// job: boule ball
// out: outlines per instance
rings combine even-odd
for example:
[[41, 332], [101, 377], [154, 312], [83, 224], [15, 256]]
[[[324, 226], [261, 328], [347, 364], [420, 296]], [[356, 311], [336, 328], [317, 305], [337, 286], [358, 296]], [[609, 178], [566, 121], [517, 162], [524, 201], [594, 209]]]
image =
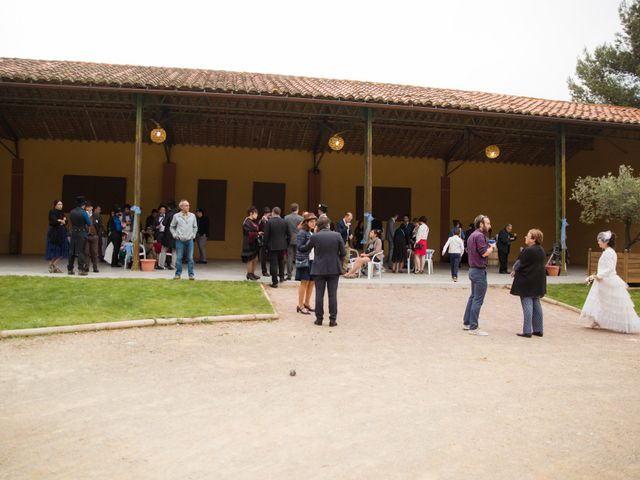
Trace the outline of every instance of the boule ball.
[[290, 376], [296, 376], [296, 371], [297, 370], [294, 369], [290, 370]]

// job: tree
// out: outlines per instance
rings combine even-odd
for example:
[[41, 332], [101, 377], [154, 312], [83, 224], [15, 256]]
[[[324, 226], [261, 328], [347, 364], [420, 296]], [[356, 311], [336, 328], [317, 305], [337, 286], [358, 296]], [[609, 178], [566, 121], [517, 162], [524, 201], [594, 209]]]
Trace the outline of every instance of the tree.
[[622, 26], [622, 32], [616, 34], [614, 43], [606, 43], [596, 47], [593, 53], [584, 50], [581, 58], [578, 58], [576, 69], [576, 80], [569, 76], [568, 85], [573, 100], [582, 102], [610, 104], [640, 108], [640, 0], [634, 0], [630, 3], [623, 1], [619, 8], [619, 14]]
[[578, 178], [572, 191], [571, 200], [575, 200], [582, 208], [580, 222], [591, 224], [600, 219], [606, 222], [618, 221], [623, 223], [625, 228], [625, 249], [630, 249], [632, 245], [640, 240], [640, 232], [632, 239], [631, 230], [633, 225], [640, 222], [640, 176], [633, 176], [633, 167], [621, 165], [617, 177], [608, 172], [607, 176]]

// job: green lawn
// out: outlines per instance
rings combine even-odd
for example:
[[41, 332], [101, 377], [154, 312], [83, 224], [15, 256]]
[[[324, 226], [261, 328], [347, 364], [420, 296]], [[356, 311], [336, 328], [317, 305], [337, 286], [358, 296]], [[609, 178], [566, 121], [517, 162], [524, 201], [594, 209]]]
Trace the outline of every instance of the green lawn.
[[[580, 308], [582, 307], [589, 291], [590, 287], [585, 284], [549, 284], [547, 287], [547, 296], [564, 303]], [[640, 289], [632, 289], [628, 292], [630, 293], [635, 306], [636, 311], [640, 314]]]
[[207, 316], [241, 314], [274, 313], [259, 284], [246, 282], [152, 280], [146, 279], [92, 279], [13, 276], [2, 276], [0, 280], [0, 330], [150, 318]]

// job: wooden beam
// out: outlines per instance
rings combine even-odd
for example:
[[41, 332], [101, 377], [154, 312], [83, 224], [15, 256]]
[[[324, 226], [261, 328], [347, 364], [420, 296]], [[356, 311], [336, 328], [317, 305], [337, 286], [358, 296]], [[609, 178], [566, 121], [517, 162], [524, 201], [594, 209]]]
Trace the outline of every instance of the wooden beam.
[[[143, 130], [142, 126], [143, 104], [143, 95], [136, 95], [136, 118], [135, 141], [134, 172], [134, 203], [137, 207], [141, 207], [141, 192], [142, 170], [142, 138]], [[133, 241], [133, 248], [132, 271], [139, 271], [139, 251], [140, 229], [140, 213], [136, 212], [134, 218]]]
[[365, 115], [366, 123], [365, 127], [364, 158], [365, 163], [364, 172], [364, 193], [363, 212], [365, 215], [372, 212], [373, 205], [372, 205], [373, 171], [373, 129], [372, 125], [373, 119], [373, 111], [369, 108], [365, 108]]

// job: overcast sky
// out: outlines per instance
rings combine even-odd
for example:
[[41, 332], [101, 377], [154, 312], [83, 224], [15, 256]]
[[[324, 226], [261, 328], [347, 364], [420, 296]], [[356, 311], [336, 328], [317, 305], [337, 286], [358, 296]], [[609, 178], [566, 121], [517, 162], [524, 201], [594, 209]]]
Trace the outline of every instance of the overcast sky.
[[351, 79], [513, 94], [553, 99], [570, 99], [565, 80], [574, 73], [576, 59], [583, 50], [611, 40], [620, 29], [617, 0], [475, 0], [367, 1], [329, 0], [204, 2], [184, 1], [64, 1], [52, 2], [21, 0], [4, 3], [0, 20], [0, 56], [201, 68]]

